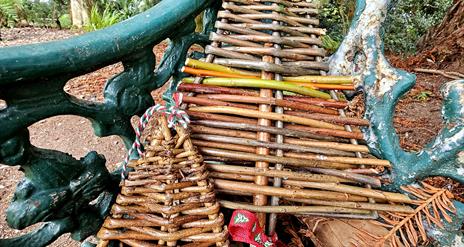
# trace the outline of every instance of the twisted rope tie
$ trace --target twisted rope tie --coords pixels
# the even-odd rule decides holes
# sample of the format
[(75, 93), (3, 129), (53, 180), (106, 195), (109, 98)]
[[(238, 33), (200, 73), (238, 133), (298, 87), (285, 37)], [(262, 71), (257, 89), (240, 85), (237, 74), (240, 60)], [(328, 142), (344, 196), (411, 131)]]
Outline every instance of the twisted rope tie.
[(179, 124), (186, 129), (190, 121), (189, 117), (185, 111), (180, 109), (183, 97), (183, 93), (174, 93), (172, 98), (173, 102), (169, 107), (159, 104), (157, 104), (147, 109), (140, 119), (137, 126), (134, 130), (136, 135), (135, 139), (123, 163), (122, 167), (121, 178), (124, 180), (127, 176), (127, 166), (130, 160), (130, 156), (136, 151), (137, 151), (139, 157), (144, 157), (143, 146), (141, 142), (141, 137), (143, 132), (152, 116), (156, 113), (161, 113), (167, 117), (168, 127), (171, 128), (178, 124)]

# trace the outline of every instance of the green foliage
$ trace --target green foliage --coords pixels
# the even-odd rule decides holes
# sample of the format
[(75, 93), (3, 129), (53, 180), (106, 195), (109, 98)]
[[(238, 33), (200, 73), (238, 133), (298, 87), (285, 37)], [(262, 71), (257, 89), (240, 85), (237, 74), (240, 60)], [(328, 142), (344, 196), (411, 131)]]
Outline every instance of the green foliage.
[(87, 31), (92, 31), (104, 28), (112, 25), (129, 18), (146, 10), (157, 4), (161, 0), (116, 0), (112, 1), (102, 0), (98, 0), (93, 3), (93, 6), (90, 12), (90, 23), (83, 28)]
[[(416, 51), (416, 43), (423, 34), (431, 27), (437, 24), (441, 21), (447, 10), (451, 5), (453, 0), (398, 0), (393, 2), (393, 6), (389, 11), (384, 27), (385, 35), (385, 48), (390, 51), (408, 54)], [(321, 0), (320, 18), (322, 27), (327, 28), (327, 35), (335, 42), (340, 43), (348, 31), (355, 8), (355, 0)], [(330, 47), (329, 52), (334, 47)]]
[(0, 0), (0, 27), (2, 26), (13, 27), (16, 23), (20, 21), (20, 12), (21, 12), (23, 8), (22, 3), (20, 0)]
[(126, 19), (131, 17), (144, 11), (152, 7), (162, 0), (115, 0), (111, 1), (103, 0), (98, 0), (93, 4), (100, 10), (108, 9), (108, 11), (117, 13), (121, 15), (122, 19)]
[(323, 48), (329, 52), (331, 54), (332, 54), (337, 50), (340, 45), (341, 41), (339, 40), (335, 40), (331, 37), (329, 35), (325, 35), (321, 37), (322, 43)]
[(71, 18), (69, 14), (65, 14), (59, 17), (59, 21), (61, 25), (62, 28), (66, 28), (68, 29), (72, 27), (72, 23)]
[(416, 44), (420, 37), (425, 34), (428, 29), (440, 22), (453, 2), (452, 0), (423, 0), (419, 1), (415, 0), (398, 0), (389, 12), (386, 20), (385, 31), (385, 46), (387, 50), (406, 53), (412, 53), (416, 51)]
[(321, 26), (327, 29), (327, 35), (322, 38), (323, 43), (325, 48), (331, 53), (335, 51), (338, 47), (349, 29), (351, 20), (354, 14), (355, 6), (355, 0), (321, 0), (321, 4), (320, 15)]
[(0, 26), (7, 26), (12, 27), (16, 26), (19, 22), (34, 26), (42, 26), (55, 27), (57, 24), (58, 17), (68, 12), (69, 0), (53, 0), (46, 2), (42, 2), (38, 0), (0, 0)]
[(117, 23), (123, 19), (121, 14), (117, 12), (111, 10), (110, 6), (106, 6), (104, 10), (101, 13), (97, 6), (93, 6), (91, 10), (90, 17), (90, 22), (85, 28), (86, 31), (92, 31), (104, 28), (112, 25)]
[(430, 91), (422, 91), (420, 92), (414, 96), (415, 99), (421, 101), (428, 101), (429, 98), (435, 95)]

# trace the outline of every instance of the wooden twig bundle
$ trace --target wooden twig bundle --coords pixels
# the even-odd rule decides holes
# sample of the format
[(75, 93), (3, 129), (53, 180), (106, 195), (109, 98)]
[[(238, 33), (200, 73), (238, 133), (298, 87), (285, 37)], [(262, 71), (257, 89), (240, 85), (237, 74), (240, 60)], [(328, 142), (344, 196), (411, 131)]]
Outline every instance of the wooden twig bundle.
[(155, 116), (158, 123), (146, 139), (151, 143), (146, 148), (146, 156), (128, 165), (134, 169), (121, 184), (121, 191), (111, 211), (97, 237), (102, 240), (98, 246), (107, 246), (113, 240), (132, 246), (209, 246), (213, 245), (222, 246), (227, 246), (227, 231), (224, 227), (224, 216), (219, 212), (220, 206), (216, 200), (213, 185), (209, 182), (205, 164), (202, 157), (194, 147), (186, 130), (179, 126), (175, 127), (176, 133), (170, 133), (165, 116)]

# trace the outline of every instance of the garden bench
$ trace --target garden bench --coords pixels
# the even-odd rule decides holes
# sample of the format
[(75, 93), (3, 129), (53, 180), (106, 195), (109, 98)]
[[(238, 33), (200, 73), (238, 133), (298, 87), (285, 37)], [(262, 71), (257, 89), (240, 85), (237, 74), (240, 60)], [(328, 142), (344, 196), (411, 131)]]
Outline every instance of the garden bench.
[[(367, 142), (370, 153), (379, 158), (375, 163), (392, 165), (392, 182), (387, 189), (398, 191), (400, 186), (411, 184), (430, 176), (445, 176), (464, 183), (463, 165), (464, 127), (463, 123), (464, 81), (448, 82), (443, 90), (445, 126), (438, 136), (419, 153), (406, 152), (401, 148), (392, 123), (394, 108), (399, 98), (414, 85), (415, 77), (411, 74), (391, 67), (383, 55), (380, 31), (389, 1), (357, 1), (357, 8), (351, 29), (336, 53), (326, 63), (319, 36), (325, 32), (317, 27), (317, 5), (308, 1), (260, 0), (238, 0), (224, 1), (202, 0), (164, 0), (150, 10), (106, 29), (81, 35), (67, 40), (0, 49), (0, 98), (6, 105), (0, 109), (0, 163), (10, 166), (20, 165), (26, 177), (19, 184), (7, 213), (7, 221), (13, 228), (21, 229), (40, 222), (48, 222), (36, 231), (16, 238), (0, 240), (0, 246), (46, 246), (63, 234), (71, 232), (72, 238), (81, 241), (98, 232), (117, 195), (121, 170), (110, 172), (106, 169), (104, 157), (92, 151), (79, 161), (65, 153), (37, 148), (30, 143), (27, 127), (43, 119), (58, 115), (70, 114), (84, 117), (90, 120), (97, 136), (117, 135), (121, 137), (129, 149), (135, 137), (130, 120), (134, 115), (140, 115), (153, 104), (151, 92), (171, 80), (171, 92), (185, 75), (182, 71), (191, 45), (198, 44), (206, 48), (204, 61), (235, 68), (263, 71), (260, 78), (282, 80), (281, 76), (297, 76), (309, 74), (355, 76), (357, 88), (365, 93), (365, 121), (370, 124), (361, 128), (363, 135), (350, 127), (352, 123), (343, 123), (346, 144), (357, 145), (359, 140)], [(270, 164), (286, 163), (279, 159), (260, 160), (271, 149), (283, 151), (282, 136), (309, 133), (308, 128), (292, 129), (283, 134), (276, 129), (284, 129), (284, 120), (277, 117), (275, 129), (266, 119), (254, 116), (259, 122), (253, 131), (258, 134), (257, 142), (272, 142), (271, 137), (265, 133), (276, 133), (275, 147), (259, 146), (256, 156), (246, 156), (255, 163), (257, 169), (251, 172), (239, 167), (228, 173), (241, 172), (253, 177), (256, 188), (250, 193), (255, 197), (253, 211), (271, 214), (269, 225), (274, 230), (276, 212), (266, 207), (278, 206), (279, 199), (286, 196), (271, 191), (273, 186), (280, 187), (281, 177), (299, 175), (290, 171), (284, 176), (278, 165), (272, 174), (275, 184), (271, 185), (258, 169), (268, 169)], [(105, 86), (103, 103), (92, 103), (79, 100), (64, 92), (63, 88), (70, 79), (121, 61), (125, 70), (109, 80)], [(200, 98), (188, 95), (186, 108), (195, 119), (193, 125), (219, 129), (224, 128), (207, 114), (230, 114), (230, 108), (194, 108)], [(292, 108), (291, 101), (287, 101), (281, 90), (260, 89), (259, 95), (248, 95), (255, 97), (274, 98), (281, 103), (259, 103), (260, 112), (271, 112), (269, 105), (276, 105), (274, 114), (284, 114), (287, 108)], [(439, 241), (449, 244), (457, 239), (464, 215), (464, 206), (456, 201), (456, 219), (445, 226)], [(206, 158), (229, 158), (231, 152), (220, 152), (207, 146), (205, 141), (214, 142), (209, 132), (198, 132), (193, 140)], [(222, 192), (250, 196), (232, 189), (242, 184), (219, 179), (227, 176), (220, 172), (228, 168), (220, 165), (211, 165), (216, 187)], [(162, 60), (157, 64), (152, 52), (153, 46), (166, 39), (170, 42)], [(203, 12), (203, 31), (196, 33), (194, 18)], [(197, 92), (195, 87), (179, 87), (183, 92)], [(230, 202), (223, 202), (223, 207), (236, 208), (241, 206)], [(346, 120), (344, 109), (338, 109), (335, 114)], [(338, 91), (331, 90), (329, 96), (338, 101)], [(353, 151), (356, 159), (366, 158), (359, 152)], [(371, 210), (367, 218), (377, 217), (376, 210)], [(318, 215), (337, 217), (337, 213), (325, 214)], [(265, 214), (260, 214), (261, 223), (265, 222)], [(322, 173), (320, 168), (314, 167), (314, 173)], [(314, 134), (311, 139), (325, 140)], [(365, 181), (360, 187), (373, 185)], [(202, 77), (195, 77), (195, 82), (201, 82)], [(282, 32), (291, 37), (279, 37)], [(267, 196), (273, 197), (269, 206)], [(296, 163), (299, 154), (293, 154)]]

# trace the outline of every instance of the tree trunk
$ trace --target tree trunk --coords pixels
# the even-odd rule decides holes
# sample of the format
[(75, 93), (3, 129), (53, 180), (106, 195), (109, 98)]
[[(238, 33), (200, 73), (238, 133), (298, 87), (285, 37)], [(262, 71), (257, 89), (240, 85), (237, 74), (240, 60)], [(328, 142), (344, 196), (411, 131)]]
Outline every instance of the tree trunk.
[(440, 61), (447, 60), (453, 62), (458, 60), (456, 59), (461, 59), (464, 52), (464, 0), (454, 0), (454, 3), (445, 16), (440, 24), (430, 29), (419, 41), (417, 46), (420, 51), (431, 51), (434, 56)]
[(88, 5), (85, 0), (71, 0), (70, 3), (71, 12), (72, 24), (74, 26), (80, 28), (84, 26), (89, 23), (89, 12), (90, 6), (86, 6)]

